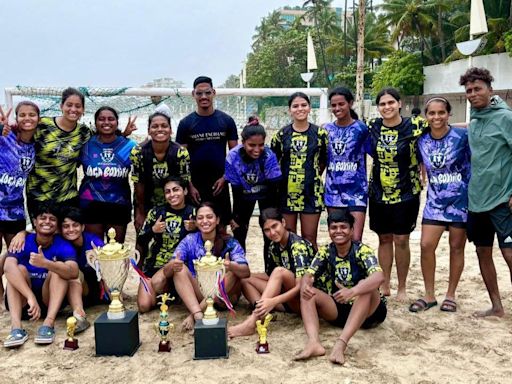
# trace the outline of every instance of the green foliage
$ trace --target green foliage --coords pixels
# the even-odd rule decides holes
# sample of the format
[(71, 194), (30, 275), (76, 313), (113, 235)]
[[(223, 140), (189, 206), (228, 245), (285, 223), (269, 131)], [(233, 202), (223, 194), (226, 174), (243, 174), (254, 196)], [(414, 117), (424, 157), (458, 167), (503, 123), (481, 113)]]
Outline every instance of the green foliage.
[(512, 29), (510, 30), (504, 34), (504, 44), (506, 52), (508, 52), (510, 57), (512, 57)]
[(382, 88), (389, 87), (393, 87), (399, 90), (402, 95), (418, 95), (422, 94), (424, 78), (420, 56), (419, 54), (412, 54), (401, 51), (397, 51), (390, 55), (387, 61), (379, 67), (373, 78), (372, 87), (372, 92), (375, 96)]
[[(344, 86), (348, 88), (355, 93), (356, 87), (356, 64), (354, 63), (349, 64), (349, 65), (342, 67), (341, 71), (337, 73), (334, 77), (333, 82), (333, 87), (340, 86)], [(367, 64), (364, 69), (365, 76), (364, 77), (364, 88), (369, 89), (371, 88), (374, 75), (374, 72), (372, 72), (370, 67)]]

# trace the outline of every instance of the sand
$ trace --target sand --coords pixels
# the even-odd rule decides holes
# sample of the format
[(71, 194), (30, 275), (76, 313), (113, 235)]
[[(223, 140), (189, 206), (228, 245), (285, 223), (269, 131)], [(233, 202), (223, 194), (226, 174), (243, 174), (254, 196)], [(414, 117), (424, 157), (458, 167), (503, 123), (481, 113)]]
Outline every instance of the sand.
[[(230, 354), (229, 359), (193, 361), (193, 336), (177, 331), (172, 336), (172, 353), (157, 353), (158, 339), (153, 328), (158, 318), (158, 310), (139, 316), (141, 346), (133, 357), (95, 357), (94, 331), (93, 327), (78, 336), (80, 348), (73, 352), (62, 350), (65, 337), (65, 317), (59, 318), (56, 325), (57, 335), (54, 345), (42, 347), (33, 344), (34, 333), (41, 322), (24, 324), (30, 335), (28, 342), (20, 348), (12, 350), (0, 348), (0, 383), (67, 383), (71, 382), (104, 383), (170, 383), (366, 383), (501, 383), (512, 382), (512, 301), (510, 275), (499, 250), (495, 247), (494, 254), (506, 316), (502, 318), (477, 319), (472, 316), (473, 310), (490, 308), (488, 296), (480, 274), (474, 246), (467, 244), (465, 256), (466, 264), (458, 290), (458, 313), (443, 313), (436, 307), (424, 313), (413, 314), (408, 311), (408, 304), (404, 305), (391, 298), (388, 303), (388, 317), (382, 325), (372, 330), (358, 332), (351, 341), (348, 349), (347, 362), (344, 366), (333, 366), (324, 356), (305, 362), (294, 362), (291, 357), (302, 348), (306, 336), (300, 318), (290, 314), (279, 314), (269, 329), (270, 355), (257, 355), (254, 350), (257, 336), (238, 338), (229, 342)], [(423, 287), (419, 259), (419, 240), (411, 240), (411, 266), (408, 281), (408, 294), (411, 301), (422, 295)], [(448, 243), (446, 233), (439, 244), (436, 293), (439, 303), (444, 297), (448, 276)], [(252, 271), (262, 271), (262, 242), (256, 218), (252, 218), (248, 247), (248, 257)], [(341, 330), (321, 322), (321, 341), (329, 352)], [(132, 271), (126, 284), (127, 309), (136, 309), (135, 296), (138, 283), (136, 275)], [(178, 327), (186, 315), (185, 307), (173, 305), (170, 310), (170, 319)], [(3, 311), (0, 315), (0, 339), (4, 339), (10, 330), (9, 314)], [(249, 313), (246, 303), (242, 302), (237, 308), (236, 318), (228, 320), (230, 324), (237, 324)], [(376, 235), (366, 228), (364, 236), (365, 242), (374, 247), (378, 245)], [(107, 308), (101, 306), (88, 309), (88, 317), (92, 321)], [(319, 233), (319, 245), (328, 242), (324, 218)], [(131, 227), (128, 242), (133, 244), (134, 235)], [(396, 276), (393, 270), (392, 283), (396, 289)]]

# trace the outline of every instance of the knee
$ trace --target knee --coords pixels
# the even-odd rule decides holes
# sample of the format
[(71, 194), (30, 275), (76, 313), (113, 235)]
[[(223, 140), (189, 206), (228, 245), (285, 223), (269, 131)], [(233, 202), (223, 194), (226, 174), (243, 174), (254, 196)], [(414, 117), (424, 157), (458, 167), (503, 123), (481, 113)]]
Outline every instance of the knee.
[(273, 270), (271, 275), (272, 275), (278, 278), (282, 279), (289, 270), (281, 266), (280, 266), (278, 267), (277, 267)]
[(395, 247), (401, 248), (404, 249), (409, 247), (409, 237), (407, 236), (395, 236), (394, 235), (393, 240)]
[(137, 301), (137, 304), (139, 313), (145, 313), (149, 312), (152, 308), (151, 302), (149, 300), (145, 300), (139, 297)]
[(434, 248), (435, 246), (431, 241), (422, 239), (420, 243), (420, 246), (422, 254), (426, 252), (430, 252), (434, 251)]
[(383, 235), (379, 235), (379, 244), (381, 245), (385, 245), (392, 244), (393, 242), (393, 235), (391, 234), (385, 234)]

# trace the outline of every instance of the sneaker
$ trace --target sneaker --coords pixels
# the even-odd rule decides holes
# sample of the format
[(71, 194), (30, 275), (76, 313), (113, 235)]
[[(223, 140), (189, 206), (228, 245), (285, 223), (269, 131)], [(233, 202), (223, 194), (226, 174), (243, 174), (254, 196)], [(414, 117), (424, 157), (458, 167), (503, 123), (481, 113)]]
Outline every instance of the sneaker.
[(50, 344), (54, 342), (55, 338), (55, 331), (54, 327), (44, 325), (38, 328), (37, 334), (34, 340), (35, 344)]
[(16, 328), (11, 330), (10, 334), (4, 342), (4, 347), (9, 348), (18, 347), (22, 345), (26, 342), (28, 338), (28, 334), (27, 333), (24, 329)]
[(73, 313), (73, 316), (76, 318), (77, 322), (75, 330), (75, 334), (79, 334), (79, 333), (83, 332), (90, 327), (90, 323), (86, 318), (85, 316), (82, 316), (76, 313)]

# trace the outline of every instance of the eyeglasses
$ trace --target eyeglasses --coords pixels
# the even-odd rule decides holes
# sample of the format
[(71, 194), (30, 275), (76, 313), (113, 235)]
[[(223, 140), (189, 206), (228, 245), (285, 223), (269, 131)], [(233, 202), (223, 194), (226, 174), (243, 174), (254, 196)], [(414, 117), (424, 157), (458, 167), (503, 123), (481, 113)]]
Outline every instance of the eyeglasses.
[(198, 92), (194, 91), (194, 95), (198, 97), (207, 96), (211, 96), (213, 93), (213, 91), (211, 90), (207, 91)]

